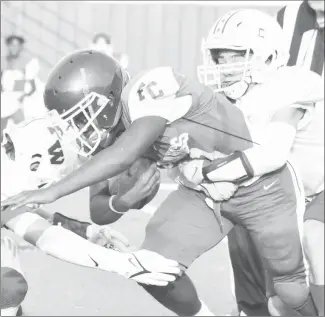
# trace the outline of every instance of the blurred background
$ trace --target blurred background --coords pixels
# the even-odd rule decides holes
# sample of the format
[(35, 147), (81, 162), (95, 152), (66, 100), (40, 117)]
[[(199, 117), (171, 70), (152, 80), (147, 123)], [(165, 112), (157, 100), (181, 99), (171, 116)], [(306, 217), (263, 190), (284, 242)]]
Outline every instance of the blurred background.
[(51, 67), (68, 52), (80, 48), (89, 47), (95, 34), (103, 33), (110, 37), (111, 42), (116, 52), (122, 52), (127, 55), (128, 59), (127, 67), (131, 75), (146, 68), (165, 65), (172, 66), (185, 75), (196, 77), (196, 66), (200, 61), (200, 51), (201, 39), (206, 36), (216, 19), (228, 11), (237, 8), (256, 8), (274, 14), (289, 1), (214, 1), (206, 2), (202, 1), (190, 2), (144, 2), (102, 1), (1, 1), (1, 55), (6, 54), (5, 38), (13, 34), (25, 37), (25, 51), (32, 58), (36, 57), (40, 65), (39, 77), (44, 81)]

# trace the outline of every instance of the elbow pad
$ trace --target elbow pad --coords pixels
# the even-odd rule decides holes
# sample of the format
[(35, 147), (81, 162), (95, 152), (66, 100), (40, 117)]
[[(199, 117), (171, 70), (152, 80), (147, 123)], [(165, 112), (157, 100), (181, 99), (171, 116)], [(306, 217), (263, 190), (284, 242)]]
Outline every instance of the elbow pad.
[[(219, 158), (215, 160), (210, 164), (202, 168), (202, 173), (206, 181), (210, 182), (221, 181), (226, 181), (224, 180), (232, 181), (236, 183), (240, 183), (253, 177), (254, 177), (254, 171), (245, 153), (240, 151), (237, 151), (226, 157)], [(229, 179), (224, 179), (223, 174), (228, 174)], [(232, 171), (232, 173), (228, 173), (228, 169)]]

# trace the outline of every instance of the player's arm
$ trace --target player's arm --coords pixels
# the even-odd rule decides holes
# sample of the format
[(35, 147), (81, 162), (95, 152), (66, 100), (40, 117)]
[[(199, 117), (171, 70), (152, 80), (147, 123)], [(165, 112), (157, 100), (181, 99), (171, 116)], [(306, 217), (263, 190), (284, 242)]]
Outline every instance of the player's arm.
[(129, 168), (134, 162), (138, 158), (145, 153), (148, 149), (159, 137), (164, 131), (166, 126), (167, 120), (159, 116), (147, 116), (135, 120), (131, 125), (117, 140), (113, 145), (101, 151), (76, 170), (58, 182), (46, 188), (33, 191), (26, 191), (2, 201), (1, 206), (15, 205), (16, 208), (28, 204), (32, 201), (40, 204), (52, 202), (60, 198), (73, 193), (81, 189), (103, 181), (113, 177)]
[(50, 187), (34, 191), (24, 192), (8, 199), (1, 203), (2, 206), (11, 205), (21, 206), (32, 202), (39, 203), (49, 203), (84, 188), (108, 179), (113, 177), (129, 168), (134, 161), (146, 152), (149, 148), (163, 133), (167, 124), (182, 117), (190, 108), (192, 104), (192, 100), (191, 96), (185, 96), (180, 98), (176, 98), (176, 94), (179, 89), (179, 85), (171, 68), (159, 68), (150, 73), (150, 77), (151, 83), (155, 83), (151, 88), (155, 87), (159, 98), (154, 98), (150, 95), (147, 99), (140, 94), (145, 92), (146, 85), (142, 86), (138, 90), (140, 97), (136, 95), (129, 106), (130, 110), (130, 116), (133, 121), (129, 128), (121, 135), (113, 145), (103, 150), (84, 164), (78, 169)]
[(62, 197), (75, 192), (81, 189), (113, 177), (123, 172), (127, 169), (141, 156), (145, 153), (148, 149), (159, 137), (164, 132), (167, 121), (165, 118), (158, 116), (147, 116), (135, 120), (127, 130), (121, 135), (113, 145), (103, 150), (88, 161), (78, 169), (60, 181), (50, 187), (55, 199)]
[(109, 191), (108, 181), (104, 181), (97, 184), (90, 186), (90, 199), (89, 203), (91, 219), (93, 222), (99, 225), (109, 224), (114, 222), (118, 220), (123, 214), (129, 210), (128, 206), (125, 205), (115, 198), (114, 200), (114, 205), (115, 209), (119, 211), (119, 213), (115, 212), (111, 209), (111, 205), (113, 202), (110, 202), (112, 196)]
[(212, 162), (208, 162), (203, 166), (202, 171), (203, 177), (210, 181), (231, 181), (240, 182), (275, 170), (283, 166), (287, 160), (294, 141), (298, 125), (304, 114), (305, 110), (299, 108), (287, 107), (274, 114), (273, 118), (264, 131), (260, 131), (264, 136), (260, 144), (241, 152), (239, 151), (225, 157), (216, 159)]
[[(99, 225), (103, 225), (111, 223), (119, 219), (124, 214), (131, 209), (142, 209), (151, 199), (148, 197), (153, 197), (159, 188), (160, 178), (160, 173), (155, 163), (153, 163), (142, 173), (138, 173), (134, 171), (135, 174), (127, 180), (121, 182), (130, 182), (128, 187), (126, 189), (122, 184), (122, 187), (118, 184), (122, 180), (118, 178), (91, 186), (90, 191), (90, 208), (91, 218), (93, 222)], [(114, 191), (114, 184), (118, 183), (116, 184)], [(110, 187), (113, 192), (111, 194)], [(135, 178), (135, 181), (131, 178)]]
[(97, 246), (61, 226), (54, 226), (36, 213), (30, 211), (29, 207), (20, 207), (20, 212), (17, 216), (7, 221), (5, 225), (16, 234), (28, 242), (42, 250), (44, 252), (55, 257), (78, 265), (90, 267), (95, 267), (95, 264), (89, 256), (94, 248), (97, 248)]
[(22, 238), (36, 246), (44, 252), (65, 261), (86, 267), (95, 268), (120, 274), (126, 278), (133, 279), (140, 283), (165, 286), (171, 281), (175, 281), (176, 275), (180, 275), (180, 270), (176, 261), (169, 260), (156, 253), (145, 250), (141, 250), (130, 253), (122, 253), (111, 250), (92, 243), (69, 231), (60, 226), (53, 226), (38, 215), (27, 211), (29, 207), (24, 207), (26, 211), (13, 218), (6, 223), (6, 226)]
[[(297, 130), (303, 129), (311, 121), (314, 111), (317, 102), (324, 100), (324, 89), (323, 82), (320, 76), (313, 72), (299, 68), (290, 68), (286, 73), (285, 69), (282, 74), (283, 85), (281, 85), (278, 92), (281, 99), (281, 103), (286, 106), (277, 109), (267, 126), (258, 131), (258, 145), (243, 151), (236, 152), (226, 157), (215, 160), (212, 164), (206, 163), (206, 167), (202, 169), (204, 175), (208, 180), (217, 181), (240, 181), (271, 172), (283, 166), (286, 162), (294, 142)], [(292, 86), (288, 87), (287, 82), (292, 82)]]

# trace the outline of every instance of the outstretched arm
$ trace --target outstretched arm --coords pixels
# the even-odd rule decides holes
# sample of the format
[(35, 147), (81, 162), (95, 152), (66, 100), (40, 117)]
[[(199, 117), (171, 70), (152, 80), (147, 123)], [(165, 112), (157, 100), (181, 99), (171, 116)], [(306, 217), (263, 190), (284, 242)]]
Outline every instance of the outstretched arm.
[(27, 206), (24, 213), (21, 208), (21, 213), (7, 222), (6, 224), (11, 230), (24, 239), (36, 246), (44, 252), (65, 261), (79, 265), (103, 270), (120, 274), (126, 278), (133, 279), (140, 283), (165, 286), (168, 282), (173, 281), (180, 272), (177, 262), (165, 258), (156, 253), (145, 250), (141, 250), (130, 253), (122, 253), (111, 250), (92, 243), (69, 231), (60, 226), (54, 226), (37, 214), (29, 212)]
[[(16, 210), (20, 212), (16, 216), (6, 221), (5, 225), (16, 234), (28, 242), (37, 247), (46, 253), (55, 257), (78, 265), (90, 267), (95, 267), (94, 263), (88, 255), (87, 250), (91, 253), (92, 248), (98, 248), (98, 247), (80, 236), (60, 226), (54, 226), (35, 212), (30, 212), (31, 210), (27, 207), (22, 207)], [(3, 213), (10, 213), (7, 210)]]
[(103, 150), (83, 165), (80, 168), (52, 186), (53, 190), (56, 194), (57, 199), (99, 182), (106, 180), (128, 169), (136, 159), (146, 152), (149, 147), (154, 143), (165, 130), (166, 120), (161, 117), (154, 117), (152, 116), (138, 119), (131, 124), (130, 128), (126, 130), (112, 146)]
[(148, 116), (135, 120), (130, 127), (119, 138), (115, 144), (97, 154), (78, 169), (50, 187), (34, 191), (29, 191), (19, 194), (1, 202), (1, 206), (16, 205), (16, 208), (28, 204), (33, 203), (40, 204), (52, 202), (60, 198), (75, 192), (81, 189), (108, 179), (124, 171), (131, 166), (134, 161), (147, 151), (147, 150), (158, 138), (164, 132), (167, 120), (161, 117), (155, 116)]

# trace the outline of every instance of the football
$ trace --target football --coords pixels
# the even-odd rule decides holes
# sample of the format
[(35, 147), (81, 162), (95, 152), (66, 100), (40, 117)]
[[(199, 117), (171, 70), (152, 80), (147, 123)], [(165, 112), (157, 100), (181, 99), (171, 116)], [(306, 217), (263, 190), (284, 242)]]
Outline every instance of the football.
[[(152, 163), (152, 161), (146, 158), (140, 158), (133, 163), (133, 165), (129, 169), (122, 173), (109, 180), (109, 191), (111, 195), (119, 194), (119, 195), (123, 194), (127, 192), (134, 186), (137, 181), (149, 168)], [(138, 203), (133, 209), (141, 209), (153, 199), (157, 193), (160, 187), (160, 183), (158, 183), (152, 193), (152, 194), (147, 197)]]

